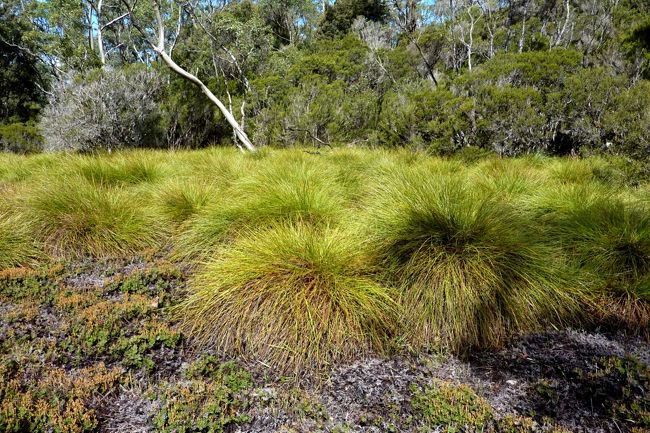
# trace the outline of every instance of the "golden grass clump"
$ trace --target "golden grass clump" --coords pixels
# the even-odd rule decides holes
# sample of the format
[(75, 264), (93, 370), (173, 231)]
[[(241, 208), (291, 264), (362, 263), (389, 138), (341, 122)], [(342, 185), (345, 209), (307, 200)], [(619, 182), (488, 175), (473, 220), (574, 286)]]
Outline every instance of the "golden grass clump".
[(72, 257), (92, 256), (97, 257), (132, 255), (157, 246), (161, 230), (148, 208), (147, 204), (137, 195), (119, 188), (102, 188), (80, 177), (57, 178), (50, 184), (42, 185), (31, 190), (26, 202), (25, 214), (30, 218), (35, 237), (41, 241), (49, 252), (57, 256)]
[(259, 360), (283, 373), (301, 376), (330, 365), (334, 361), (346, 360), (373, 350), (382, 351), (391, 335), (395, 321), (396, 306), (388, 291), (373, 279), (361, 253), (358, 240), (338, 230), (327, 228), (316, 228), (301, 223), (277, 225), (263, 230), (248, 231), (231, 244), (223, 248), (191, 282), (189, 297), (177, 310), (183, 326), (202, 346), (216, 348), (231, 354)]
[(98, 157), (94, 156), (86, 157), (81, 157), (73, 161), (74, 166), (73, 169), (88, 181), (98, 186), (105, 187), (132, 185), (154, 182), (163, 176), (157, 164), (153, 162), (143, 154), (137, 153), (127, 153), (123, 155)]
[(218, 189), (213, 185), (200, 181), (189, 179), (184, 179), (172, 178), (154, 191), (154, 198), (156, 211), (164, 222), (170, 224), (177, 226), (183, 223), (195, 215), (218, 194)]
[(175, 251), (178, 258), (184, 259), (210, 256), (219, 245), (230, 238), (233, 231), (249, 227), (265, 227), (281, 222), (305, 222), (315, 225), (322, 225), (335, 222), (342, 215), (345, 204), (342, 188), (336, 181), (334, 175), (318, 162), (308, 162), (294, 155), (294, 159), (280, 160), (265, 157), (264, 164), (251, 174), (244, 176), (230, 188), (222, 190), (192, 218), (184, 226), (178, 237)]
[(35, 261), (39, 254), (38, 249), (32, 238), (29, 225), (21, 215), (11, 214), (0, 209), (0, 269), (4, 269), (29, 264)]
[(527, 215), (516, 207), (497, 199), (459, 178), (436, 176), (427, 171), (414, 169), (401, 169), (390, 181), (378, 186), (374, 200), (367, 212), (367, 229), (374, 245), (378, 264), (386, 269), (386, 279), (399, 290), (407, 340), (415, 347), (447, 347), (455, 351), (464, 351), (474, 347), (493, 347), (501, 345), (512, 335), (541, 329), (548, 325), (559, 325), (577, 308), (578, 300), (557, 250), (544, 244)]
[(575, 272), (579, 272), (588, 283), (590, 293), (602, 307), (599, 311), (602, 319), (633, 330), (639, 330), (646, 333), (650, 330), (650, 207), (644, 202), (630, 199), (624, 196), (592, 188), (581, 187), (568, 190), (561, 194), (549, 195), (540, 200), (540, 222), (545, 226), (547, 239), (563, 247), (572, 260)]

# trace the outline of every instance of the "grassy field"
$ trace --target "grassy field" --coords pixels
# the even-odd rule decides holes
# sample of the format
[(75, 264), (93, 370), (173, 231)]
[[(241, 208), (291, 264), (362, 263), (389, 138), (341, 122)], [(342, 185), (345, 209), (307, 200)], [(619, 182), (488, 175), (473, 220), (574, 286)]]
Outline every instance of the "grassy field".
[[(643, 168), (623, 159), (475, 158), (440, 159), (404, 151), (359, 150), (265, 150), (247, 156), (225, 148), (190, 152), (141, 151), (98, 156), (64, 155), (0, 156), (0, 293), (2, 324), (0, 336), (0, 431), (108, 432), (117, 409), (105, 410), (106, 402), (137, 394), (140, 401), (155, 402), (145, 428), (129, 425), (130, 431), (219, 432), (250, 421), (249, 411), (262, 383), (285, 383), (283, 406), (302, 407), (300, 415), (319, 422), (319, 406), (298, 392), (300, 382), (318, 388), (339, 365), (373, 357), (467, 356), (505, 347), (512, 340), (550, 330), (616, 331), (647, 340), (650, 332), (650, 186)], [(437, 380), (407, 386), (409, 426), (382, 417), (378, 431), (407, 431), (563, 431), (553, 420), (530, 414), (497, 416), (489, 403), (469, 387)], [(640, 384), (615, 407), (601, 410), (627, 431), (650, 429), (649, 375), (646, 363), (598, 359), (598, 373), (624, 371), (626, 380)], [(324, 431), (357, 431), (329, 425)]]

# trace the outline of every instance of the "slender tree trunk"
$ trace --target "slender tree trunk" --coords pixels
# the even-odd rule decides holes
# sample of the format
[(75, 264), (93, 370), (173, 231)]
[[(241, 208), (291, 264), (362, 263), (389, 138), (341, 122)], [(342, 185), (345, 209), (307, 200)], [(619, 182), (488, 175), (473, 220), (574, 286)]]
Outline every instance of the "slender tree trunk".
[(93, 29), (92, 20), (93, 10), (91, 6), (89, 4), (87, 13), (88, 27), (88, 40), (89, 46), (91, 51), (94, 51), (94, 46)]
[(101, 12), (103, 4), (103, 0), (98, 0), (96, 9), (97, 19), (97, 41), (98, 49), (100, 60), (102, 67), (106, 64), (105, 55), (103, 40), (102, 31), (102, 25)]
[(525, 40), (526, 24), (526, 16), (525, 14), (522, 23), (522, 28), (520, 37), (518, 45), (518, 52), (521, 53), (523, 52)]
[(566, 17), (563, 25), (561, 29), (553, 46), (559, 46), (563, 38), (570, 20), (571, 15), (570, 14), (570, 4), (569, 0), (566, 0), (565, 4), (566, 12)]
[(197, 85), (201, 90), (220, 110), (233, 129), (236, 135), (247, 150), (252, 151), (256, 150), (255, 146), (250, 141), (247, 135), (229, 110), (210, 90), (201, 80), (181, 67), (163, 50), (156, 47), (155, 50), (166, 65), (177, 74)]
[[(229, 110), (211, 91), (200, 79), (186, 70), (179, 66), (165, 50), (165, 32), (164, 23), (158, 2), (157, 0), (152, 0), (152, 3), (157, 23), (158, 36), (158, 40), (156, 44), (147, 38), (148, 42), (163, 62), (175, 73), (198, 86), (203, 93), (207, 96), (209, 100), (217, 106), (230, 125), (233, 129), (235, 135), (247, 150), (252, 152), (256, 151), (256, 147), (252, 143), (243, 129)], [(133, 24), (142, 35), (146, 37), (146, 32), (133, 20)], [(122, 0), (128, 8), (131, 16), (133, 18), (132, 9), (125, 0)]]

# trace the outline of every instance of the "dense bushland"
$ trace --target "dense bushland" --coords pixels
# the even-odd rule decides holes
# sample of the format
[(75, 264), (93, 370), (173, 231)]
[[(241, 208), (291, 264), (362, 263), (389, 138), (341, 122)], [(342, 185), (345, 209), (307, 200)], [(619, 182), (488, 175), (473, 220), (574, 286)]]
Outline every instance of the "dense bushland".
[(185, 300), (175, 308), (183, 328), (199, 345), (262, 362), (278, 370), (300, 376), (366, 353), (401, 351), (405, 348), (465, 352), (474, 348), (499, 347), (514, 336), (548, 328), (604, 326), (623, 327), (633, 334), (649, 334), (650, 228), (648, 214), (648, 185), (642, 167), (616, 159), (555, 159), (538, 155), (514, 159), (482, 158), (465, 153), (463, 158), (442, 159), (412, 152), (351, 149), (324, 150), (318, 153), (301, 150), (276, 150), (244, 155), (228, 149), (188, 152), (137, 151), (98, 156), (66, 155), (6, 156), (1, 159), (0, 267), (6, 269), (71, 258), (166, 257), (192, 269)]
[[(53, 9), (34, 1), (11, 1), (1, 5), (0, 42), (3, 65), (0, 86), (9, 90), (0, 97), (0, 149), (29, 153), (43, 148), (92, 150), (100, 148), (139, 147), (185, 148), (234, 143), (233, 127), (206, 97), (204, 89), (211, 90), (257, 146), (364, 144), (377, 147), (411, 147), (439, 154), (454, 153), (470, 145), (503, 155), (538, 154), (612, 154), (648, 158), (650, 129), (650, 47), (648, 36), (650, 9), (642, 0), (603, 0), (441, 1), (405, 0), (389, 1), (241, 0), (207, 4), (178, 5), (173, 1), (138, 2), (131, 11), (124, 2), (87, 0), (83, 5), (62, 4)], [(160, 7), (166, 53), (205, 84), (203, 91), (182, 76), (169, 70), (147, 43), (158, 23), (151, 19)]]

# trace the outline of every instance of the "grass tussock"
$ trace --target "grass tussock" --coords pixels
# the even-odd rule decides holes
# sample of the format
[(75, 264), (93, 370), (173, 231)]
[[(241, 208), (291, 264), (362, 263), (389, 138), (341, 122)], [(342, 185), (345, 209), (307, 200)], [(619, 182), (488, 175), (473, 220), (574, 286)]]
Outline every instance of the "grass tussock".
[(193, 181), (189, 179), (179, 179), (173, 178), (160, 188), (156, 189), (154, 193), (154, 200), (156, 204), (156, 210), (163, 221), (175, 226), (180, 225), (195, 215), (215, 197), (218, 193), (217, 188), (210, 184), (198, 181)]
[(417, 347), (436, 347), (441, 345), (459, 351), (475, 346), (488, 347), (499, 346), (514, 334), (535, 330), (551, 324), (559, 325), (568, 314), (576, 309), (577, 302), (556, 251), (539, 240), (539, 235), (522, 212), (460, 179), (431, 176), (429, 172), (418, 170), (405, 170), (395, 174), (392, 181), (377, 188), (375, 201), (368, 213), (370, 235), (376, 248), (377, 261), (386, 269), (387, 279), (398, 288), (403, 309), (406, 313), (403, 319), (409, 343)]
[(103, 187), (109, 187), (129, 185), (134, 185), (153, 182), (160, 178), (162, 174), (157, 164), (146, 158), (140, 157), (138, 153), (120, 157), (107, 157), (103, 158), (91, 157), (83, 157), (76, 161), (74, 170), (91, 183)]
[(22, 216), (0, 211), (0, 269), (15, 267), (32, 263), (40, 255), (37, 247), (33, 241), (29, 227)]
[(102, 257), (124, 255), (128, 256), (157, 246), (161, 231), (147, 207), (140, 202), (138, 196), (119, 188), (102, 188), (81, 178), (71, 177), (57, 180), (51, 184), (34, 189), (27, 201), (27, 213), (31, 217), (35, 236), (39, 239), (52, 254), (59, 256), (81, 256)]
[(333, 173), (325, 166), (316, 161), (297, 160), (286, 162), (281, 161), (268, 167), (261, 168), (258, 172), (244, 179), (235, 186), (246, 199), (246, 217), (254, 224), (263, 224), (267, 222), (286, 221), (290, 222), (303, 221), (318, 225), (334, 221), (339, 217), (344, 205), (342, 198), (344, 194)]
[(591, 293), (602, 307), (599, 311), (605, 321), (612, 321), (619, 325), (647, 332), (650, 327), (650, 254), (650, 208), (643, 202), (630, 200), (615, 194), (607, 193), (595, 194), (593, 190), (577, 188), (565, 194), (555, 195), (545, 201), (542, 207), (545, 211), (541, 219), (548, 229), (548, 238), (563, 246), (578, 272), (583, 273), (588, 281)]
[(186, 330), (201, 343), (270, 364), (283, 372), (299, 374), (372, 350), (382, 351), (393, 337), (415, 348), (451, 349), (458, 352), (501, 345), (514, 334), (578, 323), (587, 316), (596, 324), (648, 333), (650, 318), (650, 190), (642, 167), (617, 158), (561, 159), (535, 155), (522, 158), (433, 158), (421, 153), (364, 149), (264, 150), (253, 155), (241, 155), (234, 150), (217, 148), (191, 152), (132, 151), (107, 155), (69, 155), (1, 156), (0, 161), (0, 269), (35, 264), (50, 257), (67, 258), (130, 256), (154, 251), (184, 263), (194, 273), (188, 299), (179, 308)]
[(335, 229), (319, 229), (303, 224), (283, 224), (260, 231), (251, 231), (220, 251), (210, 263), (191, 282), (191, 293), (179, 311), (184, 327), (204, 346), (216, 347), (229, 353), (254, 358), (282, 372), (300, 376), (338, 360), (345, 360), (372, 350), (382, 351), (394, 325), (396, 306), (388, 291), (372, 279), (362, 256), (358, 253), (358, 241)]
[(342, 214), (344, 207), (343, 193), (333, 174), (320, 164), (309, 164), (301, 159), (285, 161), (270, 161), (268, 166), (259, 168), (256, 172), (239, 180), (230, 188), (221, 191), (187, 223), (178, 238), (176, 252), (178, 257), (183, 258), (209, 257), (221, 243), (233, 237), (233, 232), (250, 227), (262, 228), (282, 222), (290, 223), (301, 222), (319, 226), (335, 222)]

